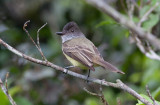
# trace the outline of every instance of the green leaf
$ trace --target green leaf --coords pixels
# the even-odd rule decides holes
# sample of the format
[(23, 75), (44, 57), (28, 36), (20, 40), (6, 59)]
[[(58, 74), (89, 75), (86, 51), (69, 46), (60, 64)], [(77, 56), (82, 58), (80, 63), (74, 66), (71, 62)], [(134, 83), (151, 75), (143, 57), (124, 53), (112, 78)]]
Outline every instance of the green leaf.
[(142, 74), (138, 72), (137, 73), (133, 73), (129, 78), (130, 81), (135, 83), (139, 81), (141, 78), (141, 76)]
[(21, 89), (19, 86), (15, 86), (9, 89), (10, 96), (11, 95), (12, 96), (19, 92)]
[(159, 96), (160, 96), (160, 87), (156, 89), (153, 93), (153, 97), (156, 98)]
[(160, 2), (160, 0), (151, 0), (151, 5), (154, 5), (158, 2)]
[(9, 105), (10, 102), (9, 101), (7, 97), (0, 88), (0, 104), (3, 105)]
[(159, 72), (160, 68), (159, 70), (160, 66), (160, 62), (158, 62), (151, 60), (147, 58), (144, 62), (145, 67), (144, 65), (145, 72), (142, 78), (142, 84), (144, 87), (147, 83), (149, 86), (152, 86), (152, 88), (155, 88), (159, 86), (158, 84), (160, 83), (159, 81), (160, 73)]
[(135, 23), (139, 22), (139, 18), (134, 16), (133, 19), (133, 20)]
[[(153, 101), (147, 96), (143, 94), (141, 94), (141, 96), (150, 102), (153, 103)], [(138, 103), (135, 105), (145, 105), (145, 104), (138, 100)], [(160, 103), (160, 102), (156, 101), (159, 105)]]
[(106, 25), (111, 24), (118, 24), (114, 21), (108, 20), (107, 21), (103, 21), (96, 25), (96, 28)]
[(87, 100), (86, 98), (85, 105), (99, 105), (98, 99), (94, 98), (88, 98)]
[[(1, 99), (0, 104), (3, 105), (9, 105), (10, 102), (9, 101), (7, 97), (3, 92), (4, 91), (0, 90), (0, 101)], [(20, 87), (18, 86), (16, 86), (12, 88), (9, 88), (9, 94), (13, 97), (11, 98), (15, 98), (12, 96), (14, 95), (18, 92), (20, 91)]]
[(140, 17), (143, 17), (146, 12), (152, 7), (148, 5), (146, 6), (145, 6), (141, 9), (140, 13)]
[(154, 26), (158, 23), (159, 19), (159, 15), (157, 14), (150, 14), (149, 16), (149, 20), (148, 20), (143, 23), (143, 28), (146, 30), (152, 31), (151, 30), (153, 27)]
[(125, 36), (128, 38), (130, 34), (131, 33), (127, 30), (125, 33)]
[(19, 97), (21, 96), (17, 97), (16, 96), (15, 100), (17, 104), (18, 105), (33, 105), (29, 100), (23, 97)]

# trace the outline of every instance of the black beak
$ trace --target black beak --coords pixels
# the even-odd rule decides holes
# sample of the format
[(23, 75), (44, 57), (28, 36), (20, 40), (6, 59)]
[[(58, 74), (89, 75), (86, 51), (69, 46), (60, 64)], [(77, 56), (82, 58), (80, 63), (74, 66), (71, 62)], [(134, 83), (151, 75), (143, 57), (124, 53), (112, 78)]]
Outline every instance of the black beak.
[(64, 33), (62, 32), (56, 32), (57, 35), (64, 35)]

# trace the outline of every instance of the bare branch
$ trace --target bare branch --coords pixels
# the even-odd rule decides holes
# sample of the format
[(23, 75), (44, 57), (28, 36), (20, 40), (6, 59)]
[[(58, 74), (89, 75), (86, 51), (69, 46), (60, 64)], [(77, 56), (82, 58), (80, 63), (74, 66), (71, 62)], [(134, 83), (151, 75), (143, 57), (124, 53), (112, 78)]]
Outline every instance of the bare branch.
[[(5, 85), (7, 90), (8, 90), (8, 88), (7, 81), (8, 83), (9, 72), (7, 72), (5, 80)], [(9, 91), (7, 91), (7, 92), (8, 92)]]
[(134, 36), (132, 36), (135, 41), (137, 46), (141, 52), (147, 56), (147, 57), (151, 59), (158, 60), (160, 61), (160, 56), (155, 53), (152, 49), (151, 47), (150, 49), (149, 45), (146, 52), (146, 49), (143, 45), (141, 41), (137, 36), (132, 33), (130, 33)]
[(147, 40), (151, 43), (151, 45), (158, 49), (160, 49), (160, 40), (151, 33), (145, 31), (140, 27), (138, 27), (133, 23), (134, 22), (128, 19), (124, 16), (118, 12), (113, 8), (105, 2), (103, 1), (105, 0), (86, 0), (88, 3), (94, 6), (105, 13), (111, 17), (116, 21), (120, 23), (120, 24), (125, 26), (133, 32), (137, 34), (138, 36), (143, 38)]
[(102, 91), (102, 82), (100, 85), (100, 98), (103, 104), (105, 105), (109, 105), (107, 101), (104, 96), (103, 92)]
[[(43, 52), (42, 52), (40, 47), (39, 46), (41, 45), (38, 46), (33, 39), (26, 28), (28, 24), (30, 21), (31, 20), (29, 20), (25, 22), (23, 28), (23, 29), (26, 33), (32, 42), (36, 47), (40, 53), (42, 57), (42, 59), (46, 60), (46, 58), (44, 56)], [(38, 31), (37, 33), (44, 27), (43, 25)], [(37, 36), (39, 37), (39, 33)], [(39, 39), (38, 38), (38, 40), (39, 40)]]
[(83, 90), (87, 92), (87, 93), (92, 95), (95, 96), (101, 96), (99, 94), (91, 92), (88, 90), (86, 90), (88, 89), (84, 87)]
[(40, 46), (39, 39), (39, 34), (40, 30), (46, 26), (48, 24), (46, 23), (38, 29), (37, 34), (37, 45), (42, 56), (42, 59), (46, 61), (47, 61), (47, 60), (42, 51)]
[(119, 98), (117, 98), (117, 105), (121, 105), (121, 102)]
[(152, 96), (149, 90), (149, 88), (147, 84), (146, 86), (146, 90), (148, 95), (153, 102), (153, 105), (159, 105)]
[(87, 76), (82, 75), (71, 71), (63, 68), (52, 63), (48, 61), (44, 61), (28, 56), (17, 50), (12, 47), (5, 42), (0, 38), (0, 44), (7, 48), (8, 50), (21, 57), (29, 61), (39, 64), (50, 67), (59, 71), (65, 72), (66, 73), (67, 71), (67, 74), (81, 79), (90, 81), (91, 82), (99, 84), (104, 86), (108, 86), (116, 88), (118, 88), (127, 92), (131, 95), (138, 99), (139, 100), (143, 103), (147, 105), (152, 105), (152, 103), (151, 103), (140, 95), (135, 91), (129, 87), (119, 80), (117, 80), (117, 83), (113, 83), (102, 80), (101, 80), (94, 78), (87, 78)]
[(140, 0), (140, 10), (143, 6), (143, 0)]
[(131, 21), (133, 19), (133, 15), (135, 4), (131, 1), (133, 0), (128, 0), (126, 1), (128, 9), (128, 14)]
[[(150, 46), (146, 46), (149, 48), (145, 48), (145, 47), (140, 39), (137, 35), (138, 34), (134, 34), (136, 33), (130, 31), (132, 39), (135, 40), (137, 46), (143, 54), (145, 54), (148, 58), (156, 60), (159, 60), (160, 62), (160, 56), (155, 53)], [(137, 26), (140, 27), (142, 23), (146, 20), (149, 15), (159, 4), (158, 1), (154, 6), (149, 9), (148, 12), (147, 11), (145, 15), (143, 15), (143, 16), (138, 23)]]
[(31, 36), (26, 28), (27, 27), (29, 22), (31, 21), (29, 20), (25, 22), (23, 28), (24, 32), (25, 31), (32, 42), (36, 47), (39, 51), (39, 49), (37, 45)]
[[(4, 81), (6, 81), (5, 85), (3, 83), (0, 77), (0, 84), (1, 88), (4, 93), (8, 98), (9, 100), (12, 105), (17, 105), (11, 96), (8, 91), (7, 83), (7, 79), (9, 75), (7, 72), (6, 76), (6, 80)], [(6, 85), (6, 87), (4, 86)]]
[[(104, 96), (101, 89), (100, 90), (101, 93), (99, 94), (91, 92), (85, 88), (83, 88), (85, 92), (86, 91), (89, 95), (90, 94), (94, 96), (98, 96), (101, 100), (104, 105), (109, 105), (105, 98), (104, 97)], [(101, 87), (100, 86), (100, 88), (101, 88)]]
[(140, 11), (141, 7), (139, 6), (138, 5), (135, 0), (132, 0), (132, 2), (136, 8)]
[(126, 8), (124, 2), (125, 4), (124, 0), (120, 0), (121, 5), (127, 15), (128, 12)]

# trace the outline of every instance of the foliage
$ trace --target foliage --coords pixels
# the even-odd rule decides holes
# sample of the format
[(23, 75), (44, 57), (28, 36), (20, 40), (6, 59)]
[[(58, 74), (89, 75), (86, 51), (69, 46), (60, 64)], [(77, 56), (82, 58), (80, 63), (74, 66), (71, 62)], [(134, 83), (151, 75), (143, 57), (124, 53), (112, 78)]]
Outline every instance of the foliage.
[[(153, 101), (147, 96), (143, 94), (141, 94), (141, 96), (149, 101), (149, 102), (153, 103)], [(138, 99), (138, 103), (135, 105), (146, 105), (144, 104), (140, 101)], [(159, 105), (160, 103), (160, 102), (156, 101)]]
[[(160, 62), (155, 60), (151, 60), (141, 53), (135, 44), (131, 44), (130, 39), (129, 41), (130, 35), (129, 30), (125, 27), (116, 22), (110, 17), (101, 12), (97, 9), (85, 3), (85, 1), (79, 0), (9, 0), (2, 0), (0, 3), (0, 37), (15, 48), (30, 56), (41, 59), (40, 54), (22, 29), (23, 25), (26, 20), (31, 20), (27, 28), (34, 40), (36, 41), (36, 35), (38, 28), (42, 26), (46, 21), (48, 25), (40, 31), (40, 42), (42, 50), (48, 60), (63, 67), (71, 65), (62, 54), (61, 47), (61, 39), (54, 33), (62, 30), (63, 26), (70, 21), (75, 21), (86, 36), (89, 39), (98, 47), (105, 60), (110, 62), (125, 72), (125, 75), (121, 75), (113, 73), (105, 73), (107, 72), (96, 67), (96, 72), (91, 72), (91, 77), (104, 78), (108, 81), (115, 82), (116, 79), (120, 79), (148, 100), (151, 101), (146, 95), (145, 86), (148, 84), (153, 97), (159, 102), (160, 102)], [(9, 91), (18, 105), (90, 105), (103, 105), (98, 97), (90, 95), (83, 91), (83, 87), (86, 87), (93, 92), (98, 93), (100, 87), (95, 84), (87, 84), (86, 82), (69, 76), (40, 65), (34, 64), (16, 56), (7, 50), (2, 46), (0, 46), (0, 76), (4, 81), (6, 72), (10, 72), (9, 81)], [(107, 88), (103, 88), (103, 92), (106, 99), (110, 105), (117, 105), (117, 99), (120, 99), (122, 105), (144, 105), (139, 101), (138, 101), (130, 95), (120, 90), (109, 87)], [(159, 37), (160, 33), (159, 29), (160, 29), (159, 21), (160, 6), (153, 11), (143, 23), (142, 26), (145, 30), (154, 33)], [(137, 23), (144, 14), (160, 0), (143, 0), (143, 5), (139, 11), (136, 7), (133, 18), (133, 21)], [(128, 18), (128, 14), (126, 13), (119, 0), (107, 0), (113, 7)], [(9, 105), (9, 101), (2, 91), (0, 89), (0, 104), (5, 105)], [(137, 0), (136, 3), (141, 7), (141, 0)], [(75, 71), (84, 74), (88, 73), (85, 71)], [(124, 2), (126, 9), (128, 5)]]

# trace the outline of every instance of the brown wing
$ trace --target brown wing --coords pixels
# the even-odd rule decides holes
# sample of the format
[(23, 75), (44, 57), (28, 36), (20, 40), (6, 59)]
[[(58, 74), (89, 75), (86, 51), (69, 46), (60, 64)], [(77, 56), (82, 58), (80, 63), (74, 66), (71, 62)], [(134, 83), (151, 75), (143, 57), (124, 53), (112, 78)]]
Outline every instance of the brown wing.
[(91, 41), (85, 38), (76, 38), (66, 43), (63, 43), (63, 48), (62, 48), (65, 54), (66, 54), (72, 58), (80, 62), (86, 66), (88, 67), (92, 67), (93, 69), (93, 64), (97, 64), (113, 72), (123, 73), (122, 74), (124, 73), (122, 72), (115, 67), (109, 63), (103, 60), (103, 59), (98, 50)]
[(63, 52), (70, 57), (75, 60), (90, 68), (90, 69), (94, 71), (96, 69), (94, 69), (92, 61), (89, 57), (90, 56), (85, 55), (85, 52), (84, 54), (79, 46), (76, 46), (72, 47), (74, 46), (67, 47), (63, 46)]

